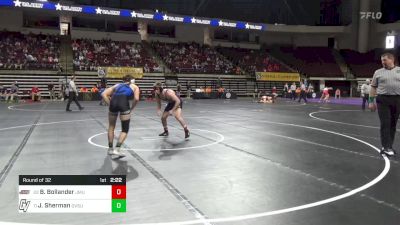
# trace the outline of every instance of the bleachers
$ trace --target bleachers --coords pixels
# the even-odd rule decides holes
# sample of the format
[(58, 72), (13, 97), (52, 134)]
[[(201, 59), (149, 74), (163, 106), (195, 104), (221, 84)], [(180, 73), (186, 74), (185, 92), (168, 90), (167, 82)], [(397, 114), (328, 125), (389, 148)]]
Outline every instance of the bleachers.
[[(62, 80), (65, 80), (65, 76), (50, 71), (48, 72), (43, 71), (39, 74), (24, 74), (10, 73), (6, 74), (4, 70), (0, 77), (0, 85), (4, 85), (7, 89), (14, 81), (18, 81), (19, 87), (20, 87), (19, 96), (28, 97), (28, 93), (35, 84), (39, 88), (44, 99), (48, 99), (49, 97), (48, 84), (52, 81), (55, 87), (56, 93), (60, 92)], [(187, 83), (189, 80), (193, 90), (194, 89), (204, 87), (211, 87), (215, 88), (214, 83), (215, 85), (219, 77), (215, 75), (197, 75), (180, 75), (177, 81), (181, 84), (184, 97), (187, 91)], [(247, 81), (245, 76), (229, 75), (221, 75), (221, 82), (224, 87), (233, 91), (239, 96), (245, 96), (254, 90), (254, 87), (247, 87)], [(142, 95), (147, 96), (150, 94), (153, 89), (153, 84), (156, 82), (165, 82), (165, 75), (158, 73), (146, 73), (142, 79), (136, 79), (135, 82), (141, 88)], [(77, 77), (76, 84), (78, 88), (85, 87), (89, 89), (98, 82), (100, 81), (96, 72), (88, 71), (77, 71), (76, 74)], [(118, 79), (108, 79), (107, 86), (111, 86), (121, 81)], [(267, 84), (266, 86), (260, 86), (259, 90), (268, 89), (273, 86)], [(176, 89), (176, 86), (168, 88)]]
[(202, 45), (195, 43), (183, 43), (173, 44), (156, 42), (152, 42), (151, 44), (153, 48), (159, 55), (168, 66), (174, 73), (187, 74), (236, 74), (236, 69), (231, 62), (226, 59), (222, 56), (214, 49), (208, 46)]
[(60, 56), (60, 41), (58, 36), (45, 35), (41, 34), (38, 35), (34, 34), (24, 34), (17, 32), (2, 31), (0, 34), (0, 69), (5, 70), (11, 70), (15, 69), (22, 70), (57, 70)]
[[(181, 86), (182, 95), (186, 97), (188, 81), (192, 89), (193, 90), (207, 87), (211, 87), (215, 91), (217, 87), (219, 82), (226, 90), (230, 90), (235, 93), (240, 97), (246, 97), (253, 96), (254, 90), (256, 86), (259, 92), (265, 93), (271, 93), (272, 88), (275, 86), (278, 90), (278, 94), (281, 94), (285, 82), (274, 82), (260, 81), (256, 82), (247, 80), (246, 76), (240, 75), (224, 75), (223, 77), (212, 75), (186, 75), (182, 74), (178, 76), (178, 81)], [(220, 77), (220, 81), (218, 81), (218, 77)], [(175, 86), (170, 88), (175, 89)]]
[[(182, 88), (183, 95), (186, 95), (188, 82), (190, 82), (191, 89), (194, 90), (200, 88), (210, 87), (215, 90), (217, 86), (218, 80), (218, 76), (214, 75), (185, 75), (181, 74), (178, 78), (178, 81)], [(227, 75), (228, 76), (220, 77), (220, 81), (223, 87), (230, 90), (234, 92), (239, 96), (246, 96), (247, 91), (246, 80), (245, 76)], [(171, 87), (174, 89), (176, 87)]]
[[(149, 95), (149, 93), (153, 90), (153, 86), (155, 82), (164, 82), (165, 78), (163, 74), (157, 73), (147, 73), (140, 79), (135, 79), (135, 82), (139, 87), (143, 95)], [(87, 71), (79, 71), (75, 74), (77, 74), (77, 78), (76, 83), (78, 87), (87, 87), (87, 88), (91, 87), (99, 81), (99, 79), (97, 73)], [(117, 83), (121, 82), (121, 79), (107, 79), (107, 83), (108, 87), (109, 87)]]
[(293, 67), (302, 73), (308, 76), (321, 77), (343, 77), (343, 74), (340, 69), (335, 59), (331, 49), (327, 47), (300, 47), (296, 48), (286, 47), (281, 47), (280, 49), (281, 59), (286, 61), (288, 65)]
[[(23, 97), (28, 97), (28, 93), (35, 85), (40, 89), (43, 99), (49, 98), (48, 84), (53, 82), (55, 89), (56, 93), (60, 92), (62, 80), (65, 80), (65, 76), (49, 71), (43, 71), (39, 73), (24, 74), (20, 74), (13, 72), (7, 73), (7, 71), (3, 71), (0, 75), (0, 84), (8, 88), (14, 81), (18, 81), (19, 89), (19, 95)], [(139, 86), (141, 90), (144, 95), (148, 94), (152, 90), (153, 84), (157, 81), (164, 82), (165, 78), (162, 74), (152, 73), (150, 74), (145, 74), (142, 79), (136, 79), (136, 82)], [(93, 87), (93, 85), (97, 84), (100, 80), (96, 72), (77, 71), (76, 74), (77, 78), (76, 83), (77, 87), (80, 88), (85, 87), (89, 89)], [(107, 85), (111, 86), (119, 82), (121, 82), (120, 79), (107, 79)]]
[[(155, 61), (154, 55), (158, 55), (172, 70), (177, 76), (182, 88), (182, 93), (186, 93), (187, 81), (191, 81), (192, 89), (213, 86), (220, 75), (222, 85), (227, 89), (234, 91), (240, 96), (245, 96), (254, 91), (254, 85), (249, 85), (249, 77), (236, 70), (240, 67), (248, 73), (253, 75), (255, 71), (276, 72), (291, 72), (295, 69), (309, 77), (343, 77), (331, 49), (326, 47), (280, 47), (278, 51), (282, 54), (278, 56), (271, 50), (256, 50), (237, 48), (214, 48), (204, 45), (193, 43), (182, 43), (174, 44), (155, 42), (148, 46), (138, 43), (103, 40), (76, 39), (72, 43), (74, 67), (78, 86), (90, 88), (99, 81), (96, 71), (98, 66), (121, 66), (144, 67), (145, 75), (143, 79), (138, 79), (137, 84), (141, 87), (143, 94), (147, 95), (151, 92), (154, 82), (166, 80), (164, 74), (155, 72), (162, 70)], [(7, 87), (17, 79), (20, 87), (20, 94), (26, 96), (33, 86), (37, 85), (41, 91), (44, 98), (49, 97), (48, 84), (53, 81), (57, 92), (60, 88), (59, 81), (65, 77), (56, 71), (61, 49), (59, 37), (46, 35), (23, 34), (12, 32), (0, 32), (0, 76), (0, 84)], [(371, 77), (374, 71), (381, 67), (379, 57), (383, 50), (379, 49), (363, 54), (350, 50), (341, 50), (340, 52), (356, 77)], [(258, 90), (270, 92), (272, 87), (276, 85), (279, 93), (283, 86), (283, 82), (253, 82), (258, 84)], [(113, 85), (120, 80), (110, 79), (108, 84)], [(37, 42), (34, 48), (31, 42)], [(12, 49), (11, 43), (15, 45)], [(155, 51), (148, 51), (149, 48)]]
[(143, 67), (145, 72), (161, 72), (162, 68), (158, 65), (153, 57), (148, 54), (141, 43), (121, 42), (106, 40), (78, 39), (73, 41), (72, 45), (73, 51), (73, 61), (75, 70), (84, 71), (97, 71), (98, 67), (110, 66), (119, 67), (117, 66), (138, 67)]
[(234, 64), (239, 66), (251, 74), (254, 74), (254, 72), (292, 72), (292, 69), (283, 64), (274, 58), (269, 54), (267, 50), (255, 50), (239, 48), (217, 48), (217, 50), (227, 58), (233, 62)]
[(52, 82), (54, 83), (55, 89), (56, 92), (60, 90), (59, 79), (63, 77), (52, 71), (40, 71), (28, 73), (16, 73), (16, 71), (12, 71), (8, 72), (3, 70), (1, 75), (0, 73), (0, 84), (7, 88), (15, 81), (18, 81), (19, 91), (18, 95), (22, 97), (28, 97), (31, 90), (33, 86), (37, 86), (41, 92), (42, 96), (45, 98), (49, 97), (48, 85)]
[(341, 54), (355, 76), (361, 78), (369, 78), (373, 76), (375, 70), (376, 70), (382, 67), (380, 61), (380, 56), (383, 51), (384, 50), (378, 49), (372, 50), (366, 53), (360, 53), (356, 51), (347, 49), (345, 49), (340, 51)]

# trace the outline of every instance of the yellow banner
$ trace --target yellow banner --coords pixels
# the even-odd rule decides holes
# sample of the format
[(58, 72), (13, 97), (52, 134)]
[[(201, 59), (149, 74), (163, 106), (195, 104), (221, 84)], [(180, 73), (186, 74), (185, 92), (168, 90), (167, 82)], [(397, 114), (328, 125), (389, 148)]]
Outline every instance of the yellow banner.
[(276, 72), (256, 72), (256, 80), (259, 81), (300, 81), (300, 74), (298, 73), (294, 73)]
[(132, 75), (135, 79), (139, 79), (143, 77), (143, 68), (125, 67), (103, 67), (105, 74), (107, 78), (121, 78), (126, 75)]

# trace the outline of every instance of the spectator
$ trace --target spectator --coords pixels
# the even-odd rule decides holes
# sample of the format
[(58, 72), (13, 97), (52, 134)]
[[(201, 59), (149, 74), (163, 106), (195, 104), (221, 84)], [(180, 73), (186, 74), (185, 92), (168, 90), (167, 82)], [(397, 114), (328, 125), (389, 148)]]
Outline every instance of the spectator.
[(362, 104), (362, 110), (365, 111), (365, 103), (368, 102), (369, 98), (369, 94), (371, 89), (370, 82), (369, 78), (368, 80), (367, 78), (366, 83), (365, 83), (361, 86), (361, 90)]
[(41, 94), (39, 88), (35, 85), (34, 85), (31, 90), (31, 95), (32, 101), (40, 101), (41, 98)]
[(235, 70), (231, 62), (227, 61), (218, 53), (213, 49), (207, 46), (194, 43), (189, 43), (169, 44), (156, 42), (152, 42), (152, 46), (166, 63), (174, 72), (183, 73), (213, 73), (222, 74), (226, 73), (231, 74), (235, 74)]
[(10, 87), (10, 89), (7, 95), (6, 96), (6, 100), (8, 103), (9, 99), (9, 97), (11, 102), (13, 101), (15, 97), (18, 97), (19, 86), (17, 81), (15, 81)]
[(278, 97), (277, 89), (274, 85), (271, 92), (271, 93), (274, 100), (276, 100), (277, 96)]
[(0, 100), (3, 100), (1, 99), (5, 100), (6, 98), (6, 88), (2, 85), (0, 85)]
[(218, 51), (245, 70), (251, 74), (262, 71), (265, 72), (291, 72), (290, 68), (282, 65), (279, 61), (272, 58), (270, 56), (266, 50), (252, 50), (236, 48), (217, 48)]
[(222, 98), (223, 94), (224, 94), (225, 90), (221, 85), (218, 89), (218, 98)]
[(91, 89), (91, 92), (95, 93), (99, 92), (99, 88), (98, 90), (96, 83)]
[(156, 72), (162, 72), (162, 68), (158, 65), (154, 65), (153, 67), (153, 71)]
[(176, 87), (176, 91), (177, 89), (176, 94), (180, 99), (181, 93), (182, 89), (181, 91), (181, 85), (178, 83)]
[(291, 97), (292, 100), (296, 100), (296, 88), (297, 90), (296, 85), (294, 81), (290, 87)]
[(255, 99), (257, 95), (257, 99), (260, 99), (260, 91), (259, 93), (258, 88), (256, 85), (254, 88), (253, 99)]
[[(7, 53), (7, 60), (3, 59), (0, 59), (2, 66), (0, 64), (0, 68), (5, 69), (54, 69), (55, 67), (54, 58), (59, 56), (59, 51), (58, 51), (60, 43), (58, 38), (55, 36), (51, 36), (28, 34), (23, 34), (15, 32), (10, 32), (4, 31), (0, 33), (0, 52)], [(46, 61), (42, 60), (41, 56), (49, 57), (53, 59), (49, 62), (48, 58)], [(41, 40), (46, 39), (46, 41), (44, 44)]]
[(236, 73), (235, 71), (236, 75), (240, 75), (241, 74), (241, 70), (239, 66), (236, 66)]
[(107, 88), (105, 84), (104, 86), (99, 82), (98, 81), (97, 87), (99, 91), (99, 95), (101, 100), (100, 101), (99, 105), (104, 105), (106, 106), (107, 104), (102, 96), (101, 96), (102, 94), (105, 90)]
[(19, 69), (22, 70), (23, 68), (23, 66), (19, 58), (16, 63), (14, 65), (15, 69)]
[(335, 99), (340, 99), (341, 97), (341, 91), (338, 87), (335, 92)]
[(74, 67), (79, 68), (80, 66), (80, 61), (75, 59), (74, 58), (73, 63)]
[(88, 92), (88, 89), (85, 87), (81, 87), (79, 91), (79, 92), (84, 93)]
[(27, 62), (32, 62), (36, 61), (34, 57), (30, 54), (26, 54), (28, 55), (25, 55), (27, 60), (29, 61)]
[(285, 83), (283, 91), (283, 97), (286, 98), (287, 98), (288, 93), (289, 89), (288, 83)]
[(191, 89), (192, 89), (190, 81), (187, 81), (187, 86), (186, 84), (187, 88), (187, 98), (190, 98), (191, 96)]
[(143, 68), (145, 73), (151, 72), (150, 71), (150, 70), (147, 64), (145, 64), (144, 68)]
[(309, 93), (313, 93), (314, 92), (314, 88), (312, 84), (310, 83), (308, 86), (308, 91)]
[(303, 100), (304, 98), (305, 103), (307, 103), (306, 87), (306, 85), (305, 84), (301, 82), (300, 85), (300, 94), (298, 102), (300, 103), (302, 98)]
[(310, 83), (309, 83), (307, 92), (308, 96), (308, 97), (312, 98), (311, 97), (315, 98), (316, 95), (314, 95), (314, 88), (312, 84)]
[(103, 64), (107, 66), (111, 63), (110, 62), (107, 58), (108, 57), (106, 57), (103, 62), (105, 63)]
[(48, 88), (50, 96), (50, 100), (54, 101), (55, 99), (54, 84), (52, 80), (50, 84), (48, 84)]
[(151, 72), (155, 69), (161, 71), (153, 58), (149, 56), (147, 52), (141, 47), (141, 44), (135, 44), (124, 42), (116, 42), (108, 40), (97, 40), (79, 39), (74, 41), (72, 45), (74, 53), (74, 68), (77, 70), (89, 70), (93, 71), (97, 70), (97, 67), (104, 66), (121, 66), (144, 67), (147, 63), (147, 68), (144, 68), (145, 72)]

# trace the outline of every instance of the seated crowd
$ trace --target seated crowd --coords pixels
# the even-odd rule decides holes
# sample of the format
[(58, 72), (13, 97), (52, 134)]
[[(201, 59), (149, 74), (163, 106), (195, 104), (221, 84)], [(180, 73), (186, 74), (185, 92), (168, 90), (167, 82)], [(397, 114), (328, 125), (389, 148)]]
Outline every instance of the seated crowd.
[[(306, 76), (319, 77), (344, 77), (343, 73), (336, 61), (337, 55), (336, 50), (326, 47), (281, 47), (271, 56), (272, 50), (257, 50), (238, 48), (212, 47), (196, 43), (179, 43), (175, 44), (156, 42), (152, 42), (151, 46), (160, 59), (153, 55), (153, 50), (147, 51), (142, 43), (106, 40), (76, 39), (72, 41), (73, 66), (76, 71), (95, 71), (100, 67), (110, 66), (119, 67), (142, 67), (145, 73), (164, 72), (163, 68), (156, 61), (161, 60), (175, 73), (224, 74), (254, 74), (254, 72), (292, 72), (294, 68)], [(14, 32), (4, 30), (0, 32), (0, 70), (60, 70), (61, 47), (60, 36), (50, 35)], [(363, 54), (353, 50), (341, 50), (340, 53), (353, 74), (357, 77), (370, 77), (376, 69), (380, 68), (380, 54), (383, 49), (376, 49)]]
[(140, 43), (122, 42), (107, 40), (78, 39), (73, 41), (72, 45), (73, 53), (73, 59), (74, 69), (77, 70), (96, 71), (98, 67), (104, 67), (108, 66), (117, 67), (143, 67), (144, 72), (162, 72), (162, 68), (158, 65), (152, 57), (148, 54)]
[(154, 42), (152, 44), (153, 49), (159, 54), (166, 64), (173, 72), (178, 73), (200, 73), (223, 74), (240, 74), (241, 72), (239, 68), (235, 66), (229, 61), (212, 48), (208, 46), (195, 43), (183, 43), (173, 44)]
[(60, 41), (58, 37), (49, 35), (24, 34), (17, 32), (10, 32), (4, 31), (0, 33), (0, 69), (14, 70), (17, 69), (21, 70), (32, 69), (37, 69), (54, 70), (58, 69), (60, 53)]
[(290, 68), (284, 65), (277, 60), (270, 56), (266, 50), (256, 50), (236, 48), (218, 48), (218, 51), (225, 56), (230, 60), (251, 74), (254, 74), (254, 72), (291, 72)]
[[(27, 100), (36, 101), (40, 101), (44, 97), (48, 98), (53, 101), (59, 99), (64, 99), (63, 96), (67, 92), (64, 93), (66, 87), (60, 83), (56, 84), (52, 81), (47, 84), (47, 88), (42, 86), (40, 87), (34, 83), (31, 88), (25, 88), (21, 89), (20, 86), (21, 84), (17, 81), (12, 82), (12, 83), (4, 85), (5, 84), (0, 84), (0, 101), (3, 100), (7, 102), (17, 102), (22, 99)], [(89, 88), (82, 86), (77, 90), (81, 93), (86, 93), (90, 92), (95, 93), (100, 93), (104, 91), (105, 87), (101, 82), (97, 82), (97, 84), (95, 84)], [(56, 90), (56, 86), (59, 88)]]

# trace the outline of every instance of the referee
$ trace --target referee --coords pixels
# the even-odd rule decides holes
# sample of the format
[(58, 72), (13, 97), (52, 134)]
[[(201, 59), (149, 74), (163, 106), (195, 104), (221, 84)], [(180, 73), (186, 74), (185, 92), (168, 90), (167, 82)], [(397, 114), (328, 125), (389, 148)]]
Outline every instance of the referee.
[(393, 149), (393, 144), (395, 136), (397, 122), (400, 112), (400, 67), (395, 66), (395, 58), (393, 54), (389, 53), (385, 53), (381, 56), (382, 68), (375, 71), (371, 85), (370, 96), (370, 102), (373, 102), (375, 95), (377, 104), (379, 118), (381, 123), (380, 130), (381, 141), (382, 149), (380, 153), (389, 156), (393, 156), (397, 153)]
[(301, 82), (300, 84), (300, 88), (301, 90), (298, 102), (300, 103), (302, 98), (303, 100), (304, 98), (305, 103), (307, 103), (307, 99), (306, 96), (307, 98), (306, 91), (306, 86), (305, 84)]
[(78, 91), (76, 87), (75, 82), (76, 77), (77, 76), (73, 75), (70, 80), (67, 87), (69, 92), (69, 97), (68, 102), (66, 107), (66, 111), (69, 112), (73, 110), (70, 110), (70, 105), (72, 101), (74, 101), (78, 107), (80, 111), (81, 110), (85, 109), (79, 103), (77, 98), (78, 94)]

